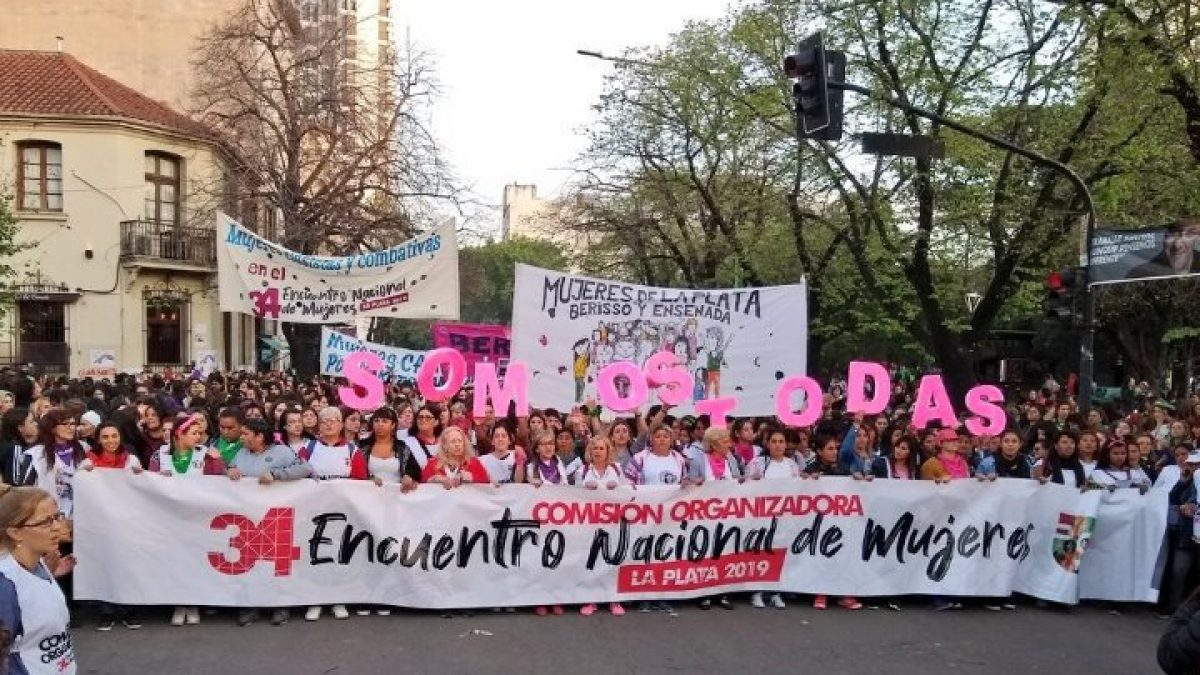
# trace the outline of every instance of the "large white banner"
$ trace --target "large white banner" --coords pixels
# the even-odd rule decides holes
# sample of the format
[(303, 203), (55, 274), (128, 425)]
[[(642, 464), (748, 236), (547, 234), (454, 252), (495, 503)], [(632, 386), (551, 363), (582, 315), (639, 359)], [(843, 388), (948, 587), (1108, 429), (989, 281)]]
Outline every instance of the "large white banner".
[(676, 414), (691, 414), (695, 400), (735, 395), (739, 400), (735, 415), (773, 415), (775, 391), (783, 377), (806, 374), (807, 328), (807, 296), (805, 284), (759, 288), (698, 290), (657, 288), (593, 279), (518, 264), (514, 291), (512, 360), (526, 362), (531, 373), (530, 402), (533, 406), (566, 409), (597, 397), (596, 374), (614, 360), (641, 363), (658, 351), (670, 350), (695, 379), (691, 399), (675, 409)]
[(416, 380), (417, 372), (423, 362), (427, 352), (388, 346), (352, 337), (322, 326), (320, 358), (321, 373), (325, 375), (344, 376), (344, 360), (348, 354), (360, 351), (369, 351), (379, 356), (384, 361), (384, 370), (378, 375), (385, 380)]
[[(410, 493), (364, 481), (274, 483), (268, 486), (216, 477), (178, 478), (100, 470), (76, 475), (75, 590), (77, 598), (141, 605), (286, 606), (337, 603), (368, 603), (430, 608), (506, 606), (694, 597), (727, 591), (767, 590), (862, 595), (1006, 596), (1015, 591), (1069, 604), (1077, 601), (1080, 564), (1094, 529), (1097, 495), (1032, 480), (958, 481), (943, 486), (923, 481), (782, 480), (594, 491), (571, 487), (465, 486), (451, 491), (428, 485)], [(1112, 547), (1150, 547), (1143, 537), (1112, 532)]]
[(1079, 577), (1080, 598), (1121, 602), (1156, 602), (1159, 594), (1154, 582), (1156, 563), (1166, 526), (1169, 490), (1161, 487), (1149, 490), (1144, 496), (1134, 489), (1117, 490), (1112, 493), (1097, 491), (1098, 506), (1095, 535), (1087, 552), (1087, 562), (1081, 569)]
[(340, 257), (312, 256), (287, 250), (254, 234), (224, 214), (217, 214), (218, 279), (221, 310), (296, 323), (350, 323), (361, 317), (459, 319), (458, 253), (454, 226), (446, 226), (388, 249)]

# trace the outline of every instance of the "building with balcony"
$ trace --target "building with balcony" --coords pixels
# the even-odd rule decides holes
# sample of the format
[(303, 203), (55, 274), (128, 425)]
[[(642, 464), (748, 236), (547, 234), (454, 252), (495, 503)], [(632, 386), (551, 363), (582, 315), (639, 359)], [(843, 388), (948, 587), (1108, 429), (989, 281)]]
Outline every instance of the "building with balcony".
[(207, 128), (103, 74), (65, 53), (0, 50), (0, 193), (11, 196), (10, 207), (18, 221), (18, 242), (27, 246), (12, 262), (18, 273), (13, 301), (0, 318), (0, 363), (32, 363), (48, 372), (79, 375), (144, 368), (182, 368), (205, 361), (224, 368), (253, 364), (256, 326), (252, 317), (220, 313), (216, 288), (215, 211), (223, 207), (230, 170), (225, 151)]

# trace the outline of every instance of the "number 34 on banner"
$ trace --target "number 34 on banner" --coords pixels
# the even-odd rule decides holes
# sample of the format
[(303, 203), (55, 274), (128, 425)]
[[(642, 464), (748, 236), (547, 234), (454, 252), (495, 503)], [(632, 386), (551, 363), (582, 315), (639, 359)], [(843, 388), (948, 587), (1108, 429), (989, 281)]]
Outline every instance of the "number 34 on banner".
[(222, 531), (233, 527), (237, 532), (229, 540), (229, 548), (238, 555), (232, 561), (225, 552), (208, 552), (208, 559), (211, 566), (221, 573), (233, 576), (246, 573), (259, 561), (273, 562), (276, 576), (290, 576), (292, 563), (300, 558), (300, 548), (293, 545), (294, 508), (277, 508), (268, 509), (261, 521), (257, 524), (244, 515), (227, 513), (214, 517), (210, 524), (211, 529)]
[(249, 294), (254, 303), (254, 313), (257, 318), (273, 318), (278, 319), (280, 315), (281, 307), (278, 288), (271, 287), (263, 291), (250, 291)]

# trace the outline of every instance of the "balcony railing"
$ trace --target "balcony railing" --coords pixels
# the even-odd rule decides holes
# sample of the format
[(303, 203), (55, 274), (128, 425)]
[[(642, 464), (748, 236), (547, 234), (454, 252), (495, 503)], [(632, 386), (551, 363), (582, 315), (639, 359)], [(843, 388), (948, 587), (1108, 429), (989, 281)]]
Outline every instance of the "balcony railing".
[(177, 263), (188, 266), (215, 268), (216, 264), (215, 232), (211, 229), (179, 226), (172, 223), (142, 220), (121, 222), (121, 259), (161, 263)]

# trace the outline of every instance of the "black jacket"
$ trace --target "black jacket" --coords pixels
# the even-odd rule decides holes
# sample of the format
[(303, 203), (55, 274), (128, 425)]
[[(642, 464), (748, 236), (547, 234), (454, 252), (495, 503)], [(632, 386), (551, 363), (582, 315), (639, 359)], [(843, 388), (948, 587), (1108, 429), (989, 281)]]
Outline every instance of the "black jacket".
[(37, 474), (32, 461), (32, 457), (26, 456), (22, 447), (10, 442), (0, 443), (0, 480), (9, 485), (32, 485), (36, 482)]
[(1200, 594), (1194, 593), (1172, 616), (1159, 642), (1157, 650), (1157, 659), (1160, 666), (1167, 675), (1193, 675), (1200, 670)]

